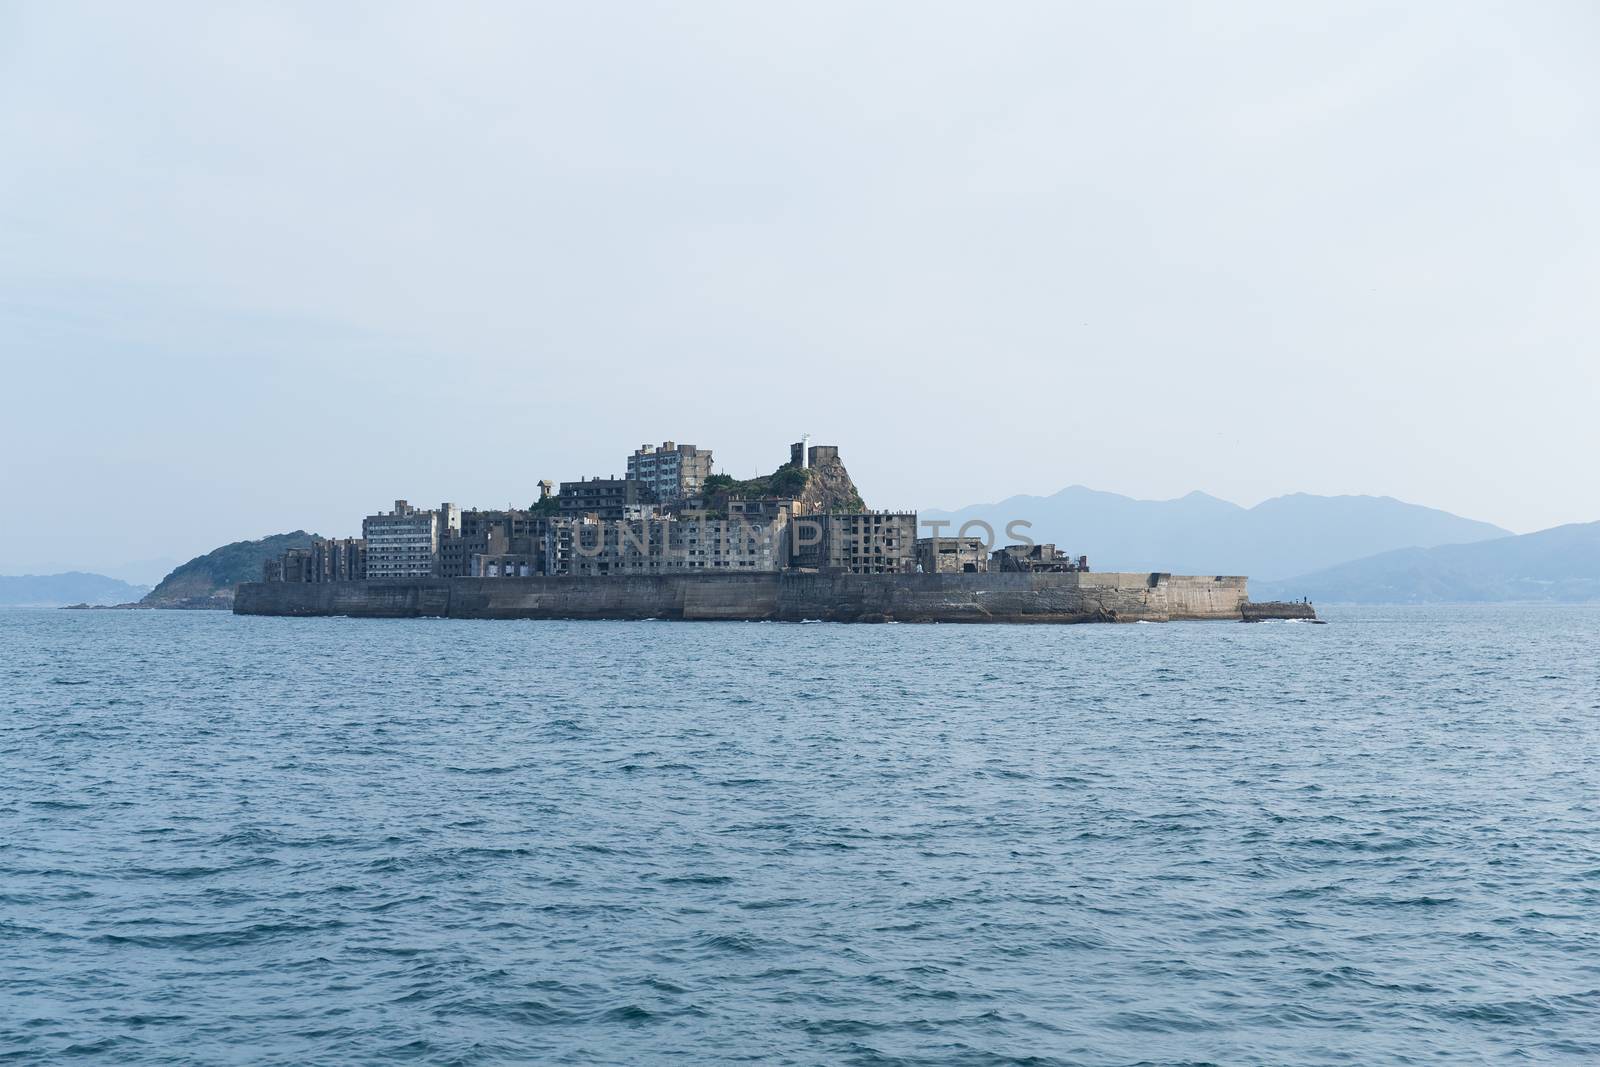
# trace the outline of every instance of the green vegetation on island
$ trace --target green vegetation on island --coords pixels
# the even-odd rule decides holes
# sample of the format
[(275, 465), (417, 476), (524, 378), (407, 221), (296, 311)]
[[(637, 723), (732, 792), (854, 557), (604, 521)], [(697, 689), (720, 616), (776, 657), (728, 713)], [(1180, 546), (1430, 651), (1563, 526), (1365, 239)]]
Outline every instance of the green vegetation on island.
[(742, 480), (723, 474), (714, 474), (705, 479), (702, 488), (708, 497), (725, 493), (730, 496), (752, 498), (771, 497), (802, 500), (810, 511), (837, 513), (861, 512), (867, 510), (864, 501), (842, 463), (836, 459), (815, 467), (800, 467), (791, 462), (783, 464), (770, 474)]
[(302, 530), (257, 539), (234, 542), (192, 559), (170, 572), (157, 587), (139, 601), (139, 606), (156, 607), (230, 608), (236, 586), (241, 582), (260, 581), (264, 560), (278, 557), (291, 548), (309, 548), (317, 536)]
[(744, 497), (765, 497), (800, 498), (810, 480), (811, 471), (791, 464), (784, 464), (768, 475), (741, 480), (726, 474), (713, 474), (706, 478), (702, 488), (708, 495), (726, 492), (730, 495)]

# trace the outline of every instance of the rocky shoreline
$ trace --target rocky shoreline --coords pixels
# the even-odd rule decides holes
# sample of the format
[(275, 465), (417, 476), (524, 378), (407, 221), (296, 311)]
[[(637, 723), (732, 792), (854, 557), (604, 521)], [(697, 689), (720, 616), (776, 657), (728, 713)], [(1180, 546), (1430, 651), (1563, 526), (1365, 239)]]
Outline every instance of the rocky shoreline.
[(153, 602), (137, 602), (109, 605), (99, 605), (83, 603), (63, 606), (61, 610), (200, 610), (231, 611), (233, 607), (233, 595), (219, 596), (176, 598)]

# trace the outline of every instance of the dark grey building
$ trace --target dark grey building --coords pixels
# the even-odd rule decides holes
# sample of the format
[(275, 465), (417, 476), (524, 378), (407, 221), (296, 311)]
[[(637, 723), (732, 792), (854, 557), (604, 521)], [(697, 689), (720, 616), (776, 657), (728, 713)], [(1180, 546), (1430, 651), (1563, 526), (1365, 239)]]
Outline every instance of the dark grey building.
[(594, 478), (572, 482), (562, 481), (559, 496), (560, 516), (571, 519), (594, 516), (602, 520), (615, 520), (649, 518), (659, 514), (659, 498), (654, 490), (637, 480), (610, 478)]

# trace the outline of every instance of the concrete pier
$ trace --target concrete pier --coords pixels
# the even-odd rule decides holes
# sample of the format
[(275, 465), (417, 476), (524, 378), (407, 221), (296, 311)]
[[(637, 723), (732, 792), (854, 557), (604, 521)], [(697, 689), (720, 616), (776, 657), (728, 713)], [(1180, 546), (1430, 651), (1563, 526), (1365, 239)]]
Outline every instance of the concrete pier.
[(1292, 620), (1317, 621), (1314, 606), (1305, 602), (1270, 601), (1257, 603), (1247, 602), (1242, 606), (1243, 621), (1252, 622), (1275, 620)]

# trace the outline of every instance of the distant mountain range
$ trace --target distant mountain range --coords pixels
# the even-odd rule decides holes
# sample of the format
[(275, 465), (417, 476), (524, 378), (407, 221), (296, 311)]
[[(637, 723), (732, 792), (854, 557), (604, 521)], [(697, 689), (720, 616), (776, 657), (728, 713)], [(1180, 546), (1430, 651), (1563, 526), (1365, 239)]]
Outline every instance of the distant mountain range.
[(1569, 602), (1600, 601), (1600, 522), (1562, 526), (1529, 534), (1473, 543), (1390, 551), (1282, 581), (1250, 584), (1253, 599), (1308, 596), (1316, 602), (1421, 603), (1524, 601)]
[(1074, 555), (1087, 555), (1094, 570), (1163, 571), (1176, 573), (1248, 575), (1255, 583), (1307, 573), (1395, 549), (1475, 542), (1510, 536), (1509, 530), (1387, 497), (1287, 495), (1247, 508), (1196, 491), (1176, 500), (1147, 501), (1073, 485), (1049, 497), (1021, 496), (951, 512), (923, 511), (921, 519), (950, 519), (953, 525), (943, 533), (952, 537), (963, 522), (976, 518), (990, 522), (1000, 543), (1006, 543), (1005, 524), (1021, 518), (1034, 524), (1027, 533), (1035, 542), (1052, 542)]
[(73, 572), (43, 576), (0, 576), (0, 606), (33, 606), (56, 607), (76, 605), (164, 608), (231, 608), (235, 587), (239, 582), (260, 580), (263, 561), (292, 548), (309, 547), (315, 535), (301, 530), (250, 541), (232, 542), (174, 568), (154, 589), (93, 573)]
[(135, 585), (103, 575), (74, 571), (48, 575), (0, 576), (0, 606), (15, 607), (53, 607), (84, 603), (94, 605), (111, 605), (137, 600), (150, 591), (148, 586)]
[(131, 561), (109, 567), (103, 568), (104, 572), (135, 585), (142, 585), (153, 588), (173, 569), (183, 561), (174, 557), (159, 557), (150, 559)]

